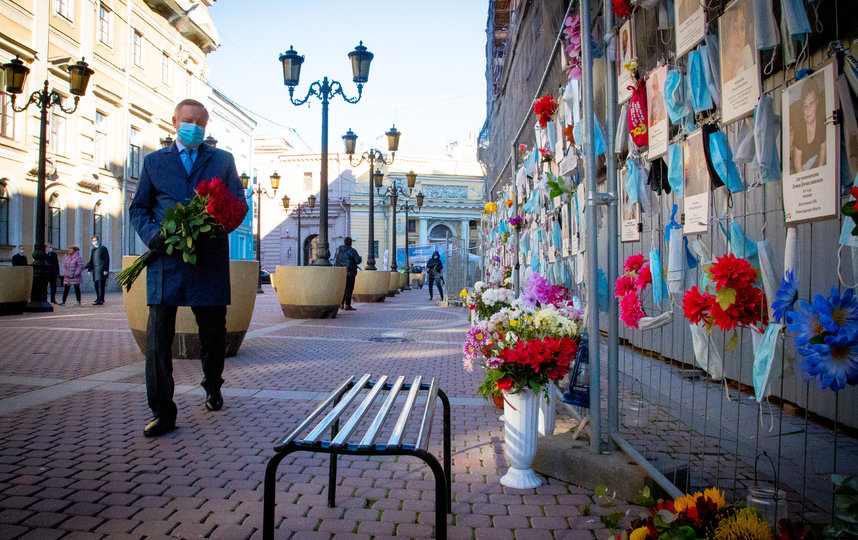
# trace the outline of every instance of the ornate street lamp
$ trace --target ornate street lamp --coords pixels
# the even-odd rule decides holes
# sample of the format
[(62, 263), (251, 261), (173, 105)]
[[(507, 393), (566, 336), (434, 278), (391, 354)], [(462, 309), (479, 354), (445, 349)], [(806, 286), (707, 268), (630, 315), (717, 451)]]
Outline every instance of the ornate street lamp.
[[(259, 267), (258, 285), (257, 294), (264, 293), (262, 286), (261, 247), (261, 197), (263, 193), (268, 199), (274, 199), (281, 177), (276, 171), (270, 175), (270, 180), (273, 193), (269, 194), (265, 188), (255, 184), (248, 195), (245, 198), (249, 200), (256, 196), (257, 198), (257, 242), (256, 257)], [(240, 178), (243, 189), (246, 190), (248, 186), (250, 178), (247, 174), (243, 173)]]
[(288, 87), (290, 100), (293, 105), (300, 106), (307, 102), (311, 95), (321, 99), (322, 107), (320, 197), (320, 224), (318, 248), (312, 265), (330, 266), (330, 253), (328, 239), (328, 103), (334, 96), (339, 95), (348, 103), (357, 103), (361, 98), (363, 85), (368, 81), (368, 73), (373, 56), (361, 42), (348, 56), (352, 64), (353, 81), (357, 86), (357, 98), (350, 98), (346, 96), (340, 83), (324, 77), (321, 82), (317, 81), (312, 83), (304, 99), (294, 100), (294, 89), (299, 83), (301, 66), (305, 59), (290, 46), (289, 50), (278, 57), (283, 66), (284, 84)]
[[(302, 266), (302, 255), (303, 247), (301, 241), (301, 221), (303, 205), (299, 203), (296, 208), (297, 220), (298, 220), (297, 235), (298, 252), (297, 257), (297, 266)], [(316, 202), (316, 196), (311, 194), (308, 198), (307, 205), (308, 207), (307, 212), (311, 211), (314, 207)], [(282, 203), (285, 210), (288, 214), (290, 203), (290, 198), (285, 194), (282, 199)]]
[[(422, 191), (417, 193), (416, 198), (416, 205), (410, 204), (407, 198), (405, 202), (399, 205), (399, 210), (404, 211), (405, 213), (405, 270), (408, 275), (405, 288), (406, 290), (410, 290), (410, 279), (411, 267), (409, 261), (409, 256), (408, 252), (409, 246), (408, 238), (409, 212), (419, 213), (419, 212), (423, 205), (425, 197)], [(414, 174), (413, 171), (408, 174)], [(409, 184), (411, 183), (409, 178)]]
[(50, 269), (45, 257), (45, 195), (48, 110), (56, 104), (65, 114), (73, 114), (76, 110), (81, 96), (85, 95), (89, 80), (94, 72), (83, 59), (74, 64), (69, 65), (67, 69), (70, 76), (68, 92), (74, 96), (74, 106), (68, 110), (63, 105), (63, 96), (54, 89), (49, 89), (49, 81), (45, 79), (43, 89), (32, 93), (27, 103), (19, 108), (15, 106), (16, 96), (22, 93), (26, 78), (30, 70), (18, 57), (2, 65), (6, 82), (6, 92), (11, 94), (11, 107), (16, 112), (22, 112), (35, 103), (40, 109), (40, 123), (38, 169), (36, 203), (36, 218), (33, 257), (33, 283), (30, 300), (24, 309), (29, 312), (50, 312), (54, 309), (47, 301), (47, 287)]
[(218, 143), (218, 140), (211, 135), (209, 134), (204, 140), (203, 142), (208, 146), (210, 146), (216, 148)]
[(352, 167), (356, 167), (365, 161), (369, 162), (370, 168), (369, 191), (368, 257), (365, 270), (376, 270), (374, 247), (374, 197), (373, 186), (380, 188), (383, 182), (383, 174), (375, 167), (375, 163), (379, 162), (388, 166), (393, 164), (398, 146), (401, 133), (393, 125), (390, 131), (386, 132), (388, 140), (388, 150), (392, 153), (389, 162), (382, 152), (376, 149), (371, 149), (363, 153), (357, 162), (353, 161), (357, 136), (351, 129), (342, 137), (345, 144), (345, 150), (349, 157), (349, 161)]
[(167, 148), (171, 146), (173, 142), (173, 140), (170, 134), (166, 134), (168, 135), (164, 138), (160, 138), (160, 143), (162, 148)]
[[(386, 189), (384, 193), (380, 193), (381, 183), (376, 183), (376, 187), (379, 191), (379, 195), (386, 199), (389, 198), (392, 210), (391, 245), (390, 271), (397, 271), (396, 235), (396, 216), (397, 208), (406, 212), (406, 268), (408, 265), (407, 224), (408, 216), (408, 212), (415, 209), (419, 210), (423, 203), (425, 197), (420, 191), (417, 195), (417, 206), (411, 205), (406, 201), (411, 195), (416, 183), (417, 174), (412, 170), (404, 176), (406, 176), (407, 191), (397, 183), (396, 179), (391, 179), (391, 183)], [(404, 203), (398, 206), (398, 201), (399, 197), (406, 199)]]

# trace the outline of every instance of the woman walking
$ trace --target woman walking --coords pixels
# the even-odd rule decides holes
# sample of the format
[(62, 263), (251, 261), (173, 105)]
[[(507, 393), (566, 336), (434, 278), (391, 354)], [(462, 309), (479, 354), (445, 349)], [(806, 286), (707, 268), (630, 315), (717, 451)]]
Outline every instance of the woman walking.
[(77, 307), (81, 305), (81, 296), (80, 287), (82, 280), (83, 264), (79, 247), (73, 245), (69, 246), (69, 252), (64, 261), (64, 290), (61, 305), (65, 305), (71, 286), (74, 286), (75, 293), (77, 302), (76, 303)]

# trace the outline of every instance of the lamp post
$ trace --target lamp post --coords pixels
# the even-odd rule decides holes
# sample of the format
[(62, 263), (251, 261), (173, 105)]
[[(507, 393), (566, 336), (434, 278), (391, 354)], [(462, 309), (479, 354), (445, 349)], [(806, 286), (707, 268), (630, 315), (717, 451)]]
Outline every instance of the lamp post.
[(383, 174), (375, 167), (375, 163), (379, 162), (388, 166), (393, 164), (398, 146), (401, 133), (393, 125), (389, 131), (385, 133), (388, 139), (388, 148), (392, 155), (389, 162), (382, 152), (376, 149), (372, 149), (362, 154), (356, 164), (352, 158), (355, 152), (355, 147), (357, 136), (350, 128), (343, 138), (345, 145), (345, 150), (349, 157), (349, 161), (352, 167), (358, 167), (363, 161), (368, 161), (370, 166), (369, 195), (368, 254), (365, 270), (376, 270), (374, 246), (374, 197), (373, 186), (381, 188), (383, 180)]
[[(405, 212), (405, 271), (408, 276), (406, 280), (405, 290), (410, 290), (410, 276), (411, 268), (409, 262), (408, 250), (409, 246), (408, 239), (409, 211), (416, 213), (418, 213), (422, 207), (425, 197), (421, 191), (416, 194), (416, 205), (412, 204), (406, 199), (404, 203), (400, 204), (399, 209)], [(413, 171), (408, 174), (414, 174)]]
[(160, 143), (162, 148), (166, 148), (172, 145), (173, 141), (173, 140), (170, 134), (166, 134), (168, 135), (164, 138), (160, 138)]
[(357, 103), (361, 98), (363, 84), (367, 82), (370, 65), (373, 56), (361, 42), (348, 56), (352, 63), (353, 81), (357, 86), (357, 98), (350, 98), (346, 96), (340, 83), (324, 77), (321, 82), (317, 81), (312, 83), (305, 98), (296, 101), (293, 96), (294, 89), (299, 83), (301, 65), (304, 61), (304, 57), (298, 54), (292, 47), (286, 52), (280, 55), (279, 59), (283, 66), (284, 84), (288, 87), (290, 100), (293, 105), (300, 106), (307, 102), (311, 95), (321, 99), (322, 107), (320, 194), (320, 218), (319, 241), (316, 257), (311, 264), (321, 266), (331, 266), (328, 237), (328, 103), (334, 96), (339, 95), (348, 103)]
[[(408, 191), (406, 192), (404, 188), (397, 183), (395, 179), (391, 179), (391, 183), (382, 195), (379, 191), (379, 195), (385, 198), (390, 198), (392, 211), (391, 244), (391, 258), (390, 271), (397, 271), (396, 236), (396, 215), (398, 200), (400, 196), (406, 198), (410, 196), (415, 185), (417, 176), (413, 170), (405, 174), (407, 183)], [(376, 185), (376, 189), (380, 190), (381, 186), (379, 181)], [(422, 201), (422, 192), (419, 195)], [(407, 233), (407, 222), (406, 224), (406, 235)], [(407, 255), (407, 244), (406, 246), (406, 257)]]
[[(297, 262), (297, 266), (301, 266), (302, 264), (301, 258), (303, 249), (301, 242), (301, 226), (302, 204), (299, 203), (296, 209), (298, 225), (297, 230), (297, 242), (298, 246)], [(290, 203), (290, 199), (287, 195), (283, 195), (282, 202), (283, 206), (288, 215)], [(316, 196), (311, 194), (308, 198), (308, 209), (311, 210), (315, 207)]]
[(5, 74), (6, 90), (11, 96), (11, 107), (16, 112), (22, 112), (35, 103), (40, 109), (40, 122), (38, 168), (36, 203), (36, 219), (34, 235), (33, 265), (33, 283), (30, 300), (24, 309), (29, 312), (52, 312), (53, 308), (47, 301), (47, 284), (49, 277), (49, 266), (45, 258), (45, 209), (46, 157), (48, 110), (55, 105), (68, 115), (76, 111), (81, 96), (85, 95), (90, 77), (94, 72), (83, 59), (74, 64), (69, 65), (67, 69), (70, 76), (68, 92), (74, 96), (74, 106), (69, 109), (63, 108), (63, 96), (54, 89), (49, 89), (49, 81), (45, 79), (43, 89), (33, 92), (26, 104), (19, 108), (15, 106), (16, 96), (22, 93), (26, 78), (30, 69), (17, 57), (2, 66)]
[[(270, 199), (274, 199), (281, 177), (276, 171), (270, 175), (271, 186), (274, 193), (269, 194), (265, 188), (255, 184), (246, 199), (252, 199), (253, 195), (257, 197), (257, 249), (256, 254), (259, 267), (258, 286), (257, 294), (261, 294), (264, 292), (262, 288), (261, 245), (261, 197), (263, 194)], [(246, 190), (249, 182), (249, 176), (245, 173), (241, 173), (240, 178), (243, 189)]]

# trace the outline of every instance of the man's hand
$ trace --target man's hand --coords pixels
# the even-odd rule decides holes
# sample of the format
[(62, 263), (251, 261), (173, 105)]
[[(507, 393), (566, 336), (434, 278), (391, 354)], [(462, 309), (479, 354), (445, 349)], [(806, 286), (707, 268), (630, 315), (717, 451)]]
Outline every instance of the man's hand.
[(109, 272), (108, 271), (104, 271), (103, 274), (104, 276), (108, 276)]
[(164, 252), (166, 249), (166, 242), (164, 238), (159, 234), (151, 240), (148, 246), (151, 250)]

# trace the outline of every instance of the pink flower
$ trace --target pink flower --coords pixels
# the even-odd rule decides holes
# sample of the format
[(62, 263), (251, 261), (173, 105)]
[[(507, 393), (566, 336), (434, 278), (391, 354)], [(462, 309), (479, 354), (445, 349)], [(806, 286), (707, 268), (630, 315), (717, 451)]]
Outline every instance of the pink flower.
[(635, 292), (630, 292), (622, 297), (620, 300), (620, 307), (621, 313), (620, 318), (625, 325), (632, 328), (638, 328), (638, 323), (645, 315), (641, 305), (639, 295)]
[(651, 269), (650, 265), (645, 265), (639, 272), (639, 274), (636, 280), (636, 285), (638, 289), (644, 289), (647, 285), (652, 283)]
[(615, 295), (617, 298), (621, 298), (629, 293), (635, 293), (636, 289), (635, 278), (630, 275), (623, 275), (618, 278), (615, 284)]
[(623, 267), (625, 272), (638, 272), (645, 262), (644, 256), (641, 254), (635, 254), (628, 257), (625, 262)]

